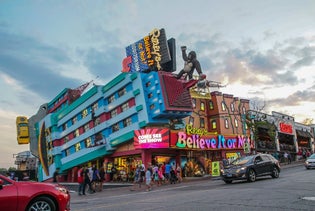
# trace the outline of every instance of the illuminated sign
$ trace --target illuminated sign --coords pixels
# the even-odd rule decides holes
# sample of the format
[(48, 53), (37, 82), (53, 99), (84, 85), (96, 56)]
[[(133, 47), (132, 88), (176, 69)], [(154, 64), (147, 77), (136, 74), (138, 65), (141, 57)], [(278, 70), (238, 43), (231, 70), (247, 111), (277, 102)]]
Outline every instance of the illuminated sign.
[(212, 169), (211, 167), (212, 171), (212, 176), (220, 176), (220, 166), (219, 161), (215, 161), (213, 162), (212, 163)]
[(169, 146), (169, 130), (167, 129), (150, 128), (146, 129), (136, 130), (134, 132), (134, 143), (135, 149), (152, 148), (168, 148)]
[(254, 143), (250, 139), (250, 138), (245, 136), (239, 135), (232, 136), (214, 135), (210, 133), (203, 129), (192, 128), (191, 126), (186, 126), (186, 132), (171, 133), (171, 146), (174, 146), (178, 148), (185, 149), (199, 149), (203, 150), (220, 149), (243, 149), (245, 144), (248, 143), (252, 149), (254, 147)]
[(291, 134), (293, 133), (293, 130), (292, 125), (283, 123), (282, 121), (281, 123), (279, 123), (280, 132)]
[(148, 36), (146, 36), (142, 39), (126, 47), (126, 58), (123, 60), (122, 65), (123, 67), (122, 72), (142, 72), (150, 70), (162, 70), (162, 65), (170, 61), (171, 61), (171, 57), (170, 52), (167, 41), (165, 31), (164, 29), (155, 29), (150, 32)]

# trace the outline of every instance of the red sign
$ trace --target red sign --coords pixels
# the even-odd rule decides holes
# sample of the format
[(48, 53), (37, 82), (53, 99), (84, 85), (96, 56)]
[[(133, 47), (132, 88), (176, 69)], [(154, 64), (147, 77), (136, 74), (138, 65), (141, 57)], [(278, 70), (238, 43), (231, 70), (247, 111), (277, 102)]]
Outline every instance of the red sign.
[(279, 123), (280, 132), (291, 134), (293, 133), (293, 130), (292, 125), (283, 123), (281, 123), (283, 122)]
[(155, 148), (168, 148), (169, 146), (169, 138), (170, 140), (169, 133), (169, 129), (147, 128), (149, 129), (134, 130), (134, 145), (135, 149)]

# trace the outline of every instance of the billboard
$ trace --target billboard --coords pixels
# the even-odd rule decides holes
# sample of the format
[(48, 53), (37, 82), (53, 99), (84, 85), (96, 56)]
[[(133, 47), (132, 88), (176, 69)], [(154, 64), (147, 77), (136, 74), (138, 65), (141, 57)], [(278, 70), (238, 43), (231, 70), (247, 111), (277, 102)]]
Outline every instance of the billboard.
[[(174, 54), (173, 49), (175, 49), (175, 40), (170, 40), (168, 43), (166, 36), (165, 31), (162, 27), (162, 29), (154, 29), (146, 36), (142, 39), (126, 47), (126, 58), (123, 60), (122, 65), (123, 67), (122, 72), (145, 72), (153, 70), (158, 71), (163, 69), (163, 65), (167, 64), (169, 65), (172, 60), (171, 53)], [(170, 51), (169, 44), (171, 47), (172, 53)], [(175, 71), (174, 69), (170, 71)]]
[(153, 128), (148, 128), (146, 129), (135, 130), (134, 133), (134, 145), (135, 149), (139, 149), (158, 148), (168, 148), (169, 146), (169, 129)]

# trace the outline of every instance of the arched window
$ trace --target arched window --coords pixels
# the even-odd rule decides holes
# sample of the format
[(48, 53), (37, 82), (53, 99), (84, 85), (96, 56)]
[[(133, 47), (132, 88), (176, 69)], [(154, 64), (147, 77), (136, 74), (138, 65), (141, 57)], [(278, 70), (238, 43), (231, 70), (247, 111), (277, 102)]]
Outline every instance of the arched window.
[(209, 109), (212, 110), (214, 109), (213, 101), (211, 99), (209, 102)]
[(222, 101), (221, 106), (223, 111), (226, 111), (226, 106), (224, 101)]
[(216, 129), (217, 127), (217, 125), (216, 120), (213, 120), (211, 121), (212, 129)]
[(227, 117), (225, 120), (225, 128), (229, 129), (227, 128), (229, 128), (229, 123)]
[(235, 117), (234, 121), (235, 127), (238, 128), (238, 121)]

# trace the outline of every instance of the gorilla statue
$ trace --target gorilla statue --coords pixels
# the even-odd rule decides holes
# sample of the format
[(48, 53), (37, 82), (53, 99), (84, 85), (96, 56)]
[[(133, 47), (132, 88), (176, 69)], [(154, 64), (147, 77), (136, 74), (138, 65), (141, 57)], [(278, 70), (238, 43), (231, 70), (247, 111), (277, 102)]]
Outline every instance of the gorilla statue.
[(200, 77), (201, 74), (202, 76), (202, 72), (200, 64), (198, 60), (197, 61), (197, 56), (195, 51), (190, 51), (188, 55), (188, 57), (186, 53), (186, 46), (181, 46), (183, 60), (185, 61), (184, 67), (179, 73), (176, 78), (179, 79), (185, 74), (186, 74), (185, 79), (186, 79), (188, 75), (189, 80), (193, 78), (193, 73), (195, 69), (196, 69)]

